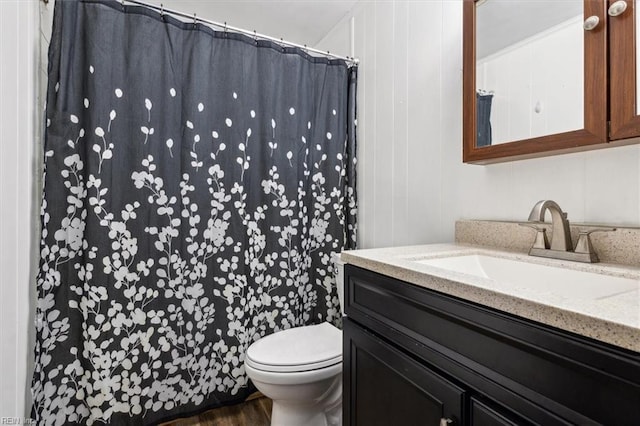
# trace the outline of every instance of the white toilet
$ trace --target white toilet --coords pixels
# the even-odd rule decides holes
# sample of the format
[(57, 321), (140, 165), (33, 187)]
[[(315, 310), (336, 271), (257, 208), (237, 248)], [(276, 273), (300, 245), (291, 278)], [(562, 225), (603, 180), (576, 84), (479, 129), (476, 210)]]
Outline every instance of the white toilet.
[[(321, 324), (293, 328), (277, 332), (253, 343), (247, 350), (245, 362), (246, 373), (258, 390), (273, 401), (271, 426), (342, 426), (342, 331), (327, 322)], [(337, 258), (333, 258), (337, 269), (337, 282), (341, 311), (343, 310), (343, 263)]]

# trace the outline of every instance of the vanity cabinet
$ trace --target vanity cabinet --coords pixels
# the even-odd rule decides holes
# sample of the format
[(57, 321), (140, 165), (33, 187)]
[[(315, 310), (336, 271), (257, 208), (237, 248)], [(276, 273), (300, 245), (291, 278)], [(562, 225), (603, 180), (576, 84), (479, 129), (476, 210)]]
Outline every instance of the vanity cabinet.
[(442, 419), (449, 419), (457, 423), (462, 417), (465, 390), (441, 376), (426, 366), (382, 339), (346, 319), (344, 323), (344, 332), (347, 337), (345, 344), (349, 346), (351, 390), (350, 399), (354, 405), (349, 415), (351, 420), (346, 424), (361, 425), (438, 425)]
[[(529, 16), (515, 15), (511, 20), (509, 2), (491, 2), (464, 0), (463, 78), (463, 159), (465, 163), (485, 164), (595, 149), (638, 142), (640, 133), (640, 73), (637, 69), (640, 36), (638, 10), (640, 0), (591, 0), (548, 3), (537, 2), (541, 14)], [(518, 18), (527, 20), (519, 27), (528, 27), (529, 23), (552, 19), (546, 28), (541, 22), (538, 32), (517, 39), (517, 28), (509, 27), (501, 35), (498, 31), (485, 36), (487, 40), (516, 37), (512, 45), (496, 47), (483, 57), (483, 49), (477, 48), (483, 34), (477, 21), (481, 11), (482, 7), (486, 17), (506, 11), (496, 22), (509, 22)], [(562, 15), (562, 5), (581, 5), (580, 15), (559, 24), (553, 17)], [(559, 32), (559, 40), (544, 44), (540, 41), (555, 31)], [(521, 0), (516, 9), (523, 10), (536, 1)], [(625, 3), (625, 10), (612, 17), (610, 11)], [(521, 50), (529, 43), (536, 46), (529, 51)], [(486, 91), (493, 100), (481, 101)], [(491, 76), (483, 78), (486, 69), (492, 70)], [(580, 63), (577, 72), (573, 69), (576, 61)], [(579, 42), (565, 43), (568, 38)], [(560, 51), (548, 53), (556, 47)], [(595, 25), (584, 24), (589, 20)]]
[(475, 397), (470, 397), (470, 419), (469, 423), (472, 425), (481, 426), (516, 426), (520, 424), (526, 424), (522, 419), (518, 420), (514, 418), (507, 418), (508, 415), (499, 411)]
[(345, 425), (522, 425), (608, 424), (617, 425), (640, 425), (640, 354), (579, 336), (350, 265), (345, 266), (346, 316), (344, 320), (343, 419)]

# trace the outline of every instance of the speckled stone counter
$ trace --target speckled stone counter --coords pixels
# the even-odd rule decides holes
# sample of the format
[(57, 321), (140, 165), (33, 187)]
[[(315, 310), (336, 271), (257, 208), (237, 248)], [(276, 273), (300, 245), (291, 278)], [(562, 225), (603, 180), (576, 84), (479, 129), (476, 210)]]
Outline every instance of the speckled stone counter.
[[(485, 247), (515, 251), (528, 252), (535, 238), (536, 231), (528, 227), (520, 226), (518, 222), (478, 220), (458, 220), (455, 226), (455, 243), (474, 245)], [(571, 223), (570, 227), (573, 246), (577, 241), (579, 232), (596, 227), (616, 228), (615, 232), (597, 232), (590, 235), (591, 242), (601, 262), (612, 263), (640, 267), (640, 228), (606, 225), (575, 224)], [(552, 240), (552, 231), (551, 224), (542, 224), (541, 226), (547, 229), (548, 240)]]
[[(435, 244), (428, 245), (345, 251), (341, 256), (343, 261), (384, 275), (467, 300), (561, 329), (635, 351), (640, 353), (640, 268), (601, 263), (588, 264), (533, 257), (517, 251), (503, 251), (456, 244)], [(460, 273), (415, 262), (416, 259), (435, 258), (471, 254), (482, 254), (533, 263), (638, 280), (638, 289), (611, 296), (594, 299), (582, 298), (578, 289), (570, 298), (549, 292), (545, 292), (513, 283), (508, 285), (493, 280)]]

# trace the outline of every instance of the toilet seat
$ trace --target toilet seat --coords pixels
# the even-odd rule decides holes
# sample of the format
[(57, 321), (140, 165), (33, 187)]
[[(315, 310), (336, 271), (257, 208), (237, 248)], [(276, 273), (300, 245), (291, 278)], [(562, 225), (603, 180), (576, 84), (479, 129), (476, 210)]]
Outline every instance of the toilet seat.
[(342, 362), (342, 331), (326, 322), (321, 324), (294, 328), (274, 333), (255, 342), (248, 348), (245, 361), (248, 366), (254, 369), (269, 372), (292, 373), (316, 370), (332, 366)]

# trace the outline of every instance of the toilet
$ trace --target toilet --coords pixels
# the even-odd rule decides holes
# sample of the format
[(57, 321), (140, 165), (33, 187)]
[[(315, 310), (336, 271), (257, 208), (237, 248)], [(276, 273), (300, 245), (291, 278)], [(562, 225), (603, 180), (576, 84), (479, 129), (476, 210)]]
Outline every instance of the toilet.
[[(254, 342), (246, 351), (245, 368), (247, 374), (258, 390), (273, 401), (271, 420), (271, 426), (341, 426), (342, 419), (342, 331), (326, 321), (322, 324), (297, 327), (277, 332)], [(338, 293), (342, 314), (343, 314), (343, 264), (337, 255), (333, 260), (336, 264)]]

